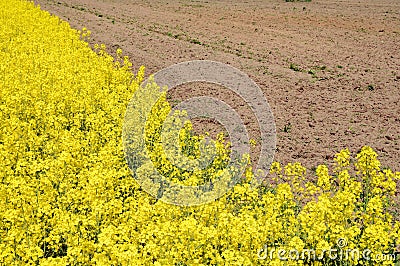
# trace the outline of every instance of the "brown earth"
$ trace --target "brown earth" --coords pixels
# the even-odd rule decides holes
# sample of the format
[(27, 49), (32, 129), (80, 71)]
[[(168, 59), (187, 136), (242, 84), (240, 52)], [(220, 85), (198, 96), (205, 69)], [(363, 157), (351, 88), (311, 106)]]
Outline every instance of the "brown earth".
[[(109, 0), (34, 0), (44, 9), (70, 23), (72, 27), (79, 29), (86, 27), (92, 32), (91, 43), (105, 43), (112, 54), (119, 47), (130, 57), (136, 70), (142, 65), (146, 66), (148, 75), (175, 63), (197, 59), (205, 59), (223, 62), (238, 68), (249, 75), (261, 88), (271, 107), (277, 127), (277, 151), (274, 159), (283, 163), (298, 161), (310, 169), (321, 163), (328, 163), (336, 152), (346, 147), (356, 153), (363, 145), (370, 145), (378, 152), (383, 166), (399, 171), (400, 151), (400, 51), (400, 2), (396, 0), (323, 0), (313, 0), (309, 2), (287, 2), (283, 0), (213, 1), (198, 0), (163, 1)], [(178, 102), (191, 96), (204, 94), (219, 97), (238, 108), (253, 136), (257, 136), (257, 126), (250, 112), (237, 97), (233, 96), (221, 88), (202, 86), (177, 88), (170, 93), (170, 102)], [(213, 130), (212, 121), (204, 122), (196, 127)]]

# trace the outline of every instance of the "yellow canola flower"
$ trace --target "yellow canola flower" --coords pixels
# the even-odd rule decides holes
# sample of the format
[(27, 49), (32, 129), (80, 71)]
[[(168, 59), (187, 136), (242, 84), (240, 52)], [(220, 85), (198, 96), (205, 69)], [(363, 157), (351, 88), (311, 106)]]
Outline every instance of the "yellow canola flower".
[(324, 191), (329, 191), (331, 188), (331, 183), (330, 185), (331, 179), (330, 175), (329, 177), (328, 167), (324, 165), (317, 166), (316, 173), (318, 177), (318, 181), (317, 183), (319, 187), (323, 188)]

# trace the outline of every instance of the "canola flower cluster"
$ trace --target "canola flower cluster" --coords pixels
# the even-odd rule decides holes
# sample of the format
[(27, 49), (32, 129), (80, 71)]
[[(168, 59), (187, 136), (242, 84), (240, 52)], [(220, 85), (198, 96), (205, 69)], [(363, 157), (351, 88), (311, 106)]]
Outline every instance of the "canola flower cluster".
[(191, 123), (185, 110), (172, 112), (171, 107), (166, 100), (166, 91), (162, 89), (151, 78), (135, 92), (126, 111), (123, 131), (124, 147), (128, 163), (136, 179), (144, 190), (148, 192), (156, 198), (172, 204), (190, 206), (208, 203), (222, 196), (237, 183), (241, 180), (243, 173), (249, 165), (250, 159), (248, 155), (231, 157), (230, 143), (226, 142), (222, 133), (218, 135), (216, 140), (210, 139), (206, 140), (206, 135), (194, 135)]
[[(375, 255), (393, 253), (398, 245), (400, 224), (390, 212), (400, 174), (382, 168), (376, 154), (370, 147), (364, 147), (354, 158), (347, 149), (336, 154), (334, 170), (322, 165), (317, 167), (314, 182), (298, 162), (283, 167), (277, 162), (271, 166), (271, 173), (277, 182), (266, 182), (255, 189), (250, 183), (255, 175), (248, 167), (243, 178), (228, 194), (208, 204), (190, 207), (170, 205), (149, 195), (136, 183), (137, 173), (132, 174), (125, 161), (122, 134), (124, 114), (131, 96), (137, 91), (144, 76), (144, 69), (140, 68), (136, 76), (132, 74), (132, 65), (119, 49), (116, 59), (107, 54), (104, 46), (96, 46), (93, 51), (84, 39), (91, 33), (87, 30), (77, 31), (58, 18), (42, 10), (31, 2), (16, 0), (0, 0), (0, 252), (0, 265), (394, 265), (394, 261), (379, 261)], [(171, 180), (189, 185), (213, 180), (215, 174), (226, 166), (229, 145), (220, 138), (214, 144), (217, 155), (209, 168), (200, 173), (192, 171), (186, 175), (167, 161), (160, 148), (160, 125), (165, 116), (154, 115), (147, 121), (145, 142), (151, 160), (162, 173), (170, 175)], [(307, 248), (318, 251), (336, 247), (339, 239), (346, 239), (348, 248), (368, 249), (372, 251), (371, 260), (367, 261), (357, 258), (341, 261), (304, 259), (283, 261), (277, 258), (260, 260), (257, 251), (265, 245), (276, 248), (303, 250)], [(179, 135), (182, 153), (191, 158), (198, 158), (202, 137), (192, 135), (189, 121)], [(163, 97), (152, 112), (162, 114), (171, 109)], [(138, 99), (136, 105), (146, 107), (147, 99)], [(138, 165), (138, 171), (146, 166)], [(138, 151), (138, 160), (142, 154)]]

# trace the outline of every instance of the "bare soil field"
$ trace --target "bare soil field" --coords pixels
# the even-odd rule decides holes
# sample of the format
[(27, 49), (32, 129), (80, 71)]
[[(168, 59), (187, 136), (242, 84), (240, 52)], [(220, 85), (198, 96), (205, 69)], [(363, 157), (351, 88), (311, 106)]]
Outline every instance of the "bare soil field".
[[(329, 163), (335, 153), (346, 147), (355, 152), (365, 145), (369, 145), (377, 151), (384, 166), (400, 171), (400, 0), (313, 0), (309, 2), (286, 2), (282, 0), (215, 1), (207, 0), (192, 1), (188, 0), (163, 1), (109, 0), (34, 0), (44, 9), (68, 22), (76, 29), (88, 28), (92, 33), (90, 43), (105, 43), (111, 55), (119, 47), (129, 56), (136, 70), (143, 64), (148, 75), (173, 64), (190, 60), (205, 59), (227, 63), (246, 73), (259, 85), (268, 101), (274, 115), (277, 129), (277, 148), (275, 160), (285, 163), (298, 161), (310, 169), (321, 163)], [(197, 86), (183, 86), (171, 91), (169, 97), (172, 103), (197, 95), (210, 95), (221, 98), (239, 110), (253, 137), (257, 138), (257, 126), (252, 115), (241, 99), (221, 88), (203, 85)], [(215, 130), (213, 121), (197, 121), (197, 128)]]

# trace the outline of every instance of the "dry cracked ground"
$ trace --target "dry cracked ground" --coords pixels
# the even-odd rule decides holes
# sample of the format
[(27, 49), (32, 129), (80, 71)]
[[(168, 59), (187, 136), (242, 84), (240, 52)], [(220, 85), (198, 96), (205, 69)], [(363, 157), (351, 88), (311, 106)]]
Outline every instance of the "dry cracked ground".
[[(285, 163), (298, 161), (310, 169), (321, 163), (330, 163), (335, 153), (346, 147), (356, 153), (363, 145), (369, 145), (377, 151), (383, 166), (399, 171), (400, 151), (400, 4), (398, 0), (313, 0), (309, 2), (287, 2), (283, 0), (213, 1), (176, 0), (172, 1), (98, 0), (35, 0), (42, 8), (68, 22), (76, 29), (88, 28), (92, 33), (90, 43), (104, 43), (112, 55), (118, 47), (133, 60), (135, 71), (143, 64), (148, 75), (176, 63), (198, 59), (206, 59), (226, 63), (246, 73), (260, 86), (274, 114), (277, 131), (277, 144), (275, 160)], [(250, 110), (242, 100), (225, 89), (205, 84), (179, 86), (168, 94), (172, 104), (194, 96), (203, 95), (218, 97), (236, 108), (255, 139), (259, 136), (258, 126)], [(212, 131), (219, 128), (214, 121), (200, 118), (195, 127)]]

